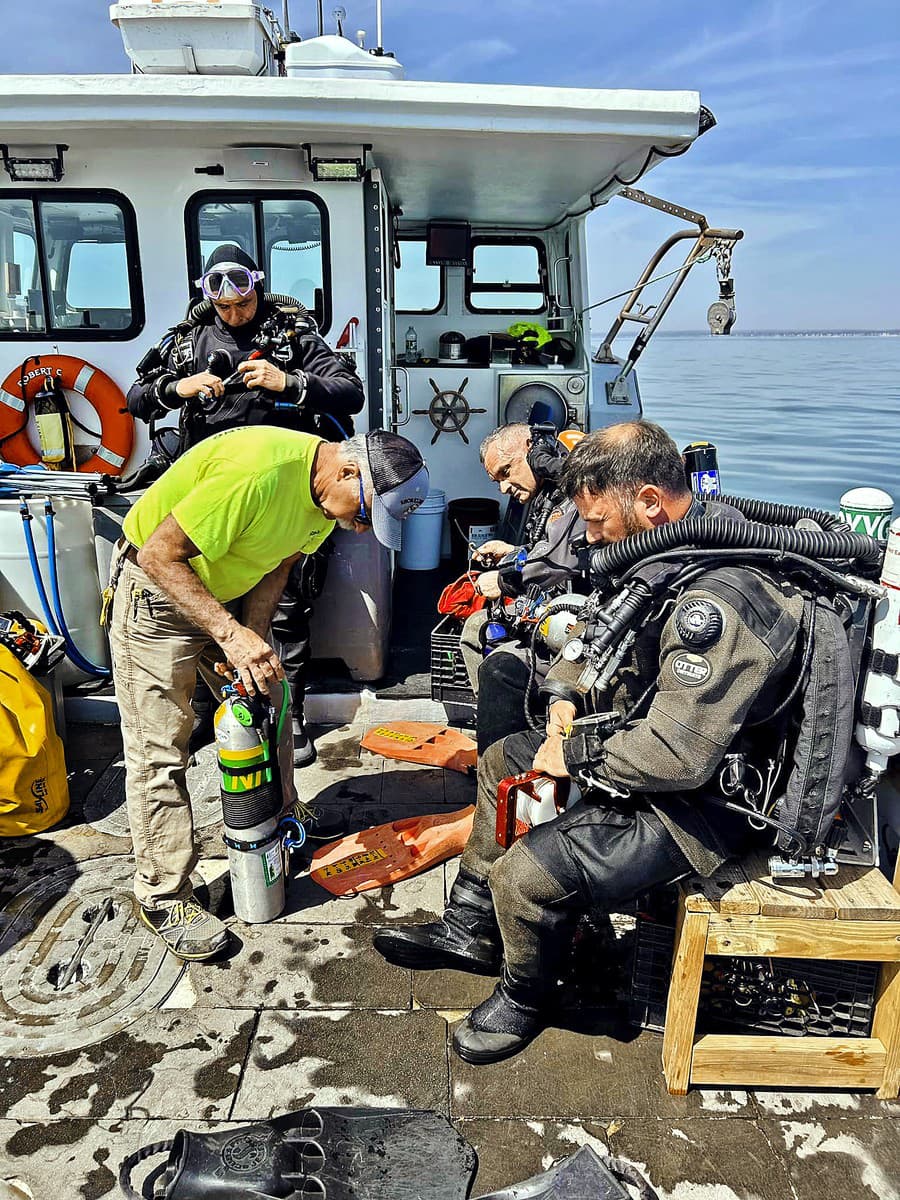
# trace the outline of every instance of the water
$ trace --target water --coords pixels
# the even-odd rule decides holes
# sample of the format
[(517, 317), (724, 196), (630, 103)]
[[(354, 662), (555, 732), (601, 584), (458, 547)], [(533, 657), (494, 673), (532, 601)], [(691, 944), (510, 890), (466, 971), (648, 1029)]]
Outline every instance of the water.
[[(665, 426), (681, 448), (692, 440), (708, 440), (717, 445), (724, 492), (808, 505), (837, 511), (840, 495), (850, 486), (880, 486), (896, 498), (895, 515), (900, 514), (900, 337), (714, 337), (700, 334), (680, 337), (657, 336), (637, 364), (645, 417)], [(617, 340), (616, 352), (621, 355), (624, 343)]]

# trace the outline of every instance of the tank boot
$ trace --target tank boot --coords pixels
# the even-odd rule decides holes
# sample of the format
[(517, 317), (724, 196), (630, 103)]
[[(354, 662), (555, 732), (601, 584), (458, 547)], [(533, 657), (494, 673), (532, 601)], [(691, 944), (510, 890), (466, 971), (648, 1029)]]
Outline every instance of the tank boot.
[(454, 1050), (465, 1061), (474, 1065), (483, 1065), (500, 1061), (513, 1056), (523, 1049), (551, 1023), (549, 1019), (553, 993), (548, 993), (545, 985), (532, 979), (515, 979), (504, 965), (500, 980), (491, 996), (475, 1008), (454, 1032), (452, 1042)]
[(441, 919), (423, 925), (384, 927), (377, 930), (374, 937), (374, 947), (388, 962), (401, 967), (424, 970), (445, 968), (489, 975), (498, 973), (502, 959), (502, 942), (494, 913), (493, 900), (487, 882), (461, 869), (451, 890), (449, 902)]

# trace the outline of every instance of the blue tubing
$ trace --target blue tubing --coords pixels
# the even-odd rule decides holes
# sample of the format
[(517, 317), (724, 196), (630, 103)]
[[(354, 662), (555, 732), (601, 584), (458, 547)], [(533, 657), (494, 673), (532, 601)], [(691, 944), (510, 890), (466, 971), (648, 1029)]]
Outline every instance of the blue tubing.
[[(48, 551), (48, 563), (55, 616), (59, 626), (58, 633), (64, 638), (69, 658), (78, 669), (96, 678), (107, 678), (112, 674), (109, 670), (92, 663), (81, 654), (74, 642), (66, 623), (62, 605), (57, 568), (54, 514), (51, 502), (47, 501), (45, 505), (45, 517)], [(37, 562), (35, 555), (35, 567)]]
[(32, 518), (26, 501), (21, 498), (19, 506), (20, 515), (22, 519), (24, 534), (28, 556), (41, 607), (49, 630), (55, 636), (62, 636), (59, 628), (52, 613), (38, 562), (34, 539), (30, 523)]

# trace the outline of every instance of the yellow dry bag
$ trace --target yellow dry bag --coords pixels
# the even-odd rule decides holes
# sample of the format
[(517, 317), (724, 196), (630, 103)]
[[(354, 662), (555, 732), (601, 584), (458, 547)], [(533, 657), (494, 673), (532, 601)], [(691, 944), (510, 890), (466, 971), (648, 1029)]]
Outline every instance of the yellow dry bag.
[(0, 837), (14, 837), (40, 832), (56, 824), (68, 812), (69, 798), (63, 745), (55, 729), (50, 695), (8, 648), (0, 644)]

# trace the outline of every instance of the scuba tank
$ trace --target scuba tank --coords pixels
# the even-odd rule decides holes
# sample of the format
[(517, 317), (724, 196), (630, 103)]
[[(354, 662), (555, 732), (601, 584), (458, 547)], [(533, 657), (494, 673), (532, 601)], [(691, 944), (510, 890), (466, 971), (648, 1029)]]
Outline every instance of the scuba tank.
[(289, 688), (282, 680), (283, 698), (280, 714), (260, 695), (250, 696), (240, 681), (222, 687), (222, 702), (214, 717), (225, 841), (227, 847), (235, 916), (248, 924), (268, 922), (282, 913), (285, 901), (284, 860), (280, 822), (283, 801), (277, 749), (279, 736), (289, 707)]
[(41, 461), (44, 466), (52, 470), (58, 469), (61, 464), (75, 468), (72, 426), (67, 403), (63, 392), (56, 379), (49, 377), (36, 394), (32, 402), (39, 440)]
[(877, 602), (871, 627), (871, 648), (863, 684), (858, 724), (855, 732), (856, 740), (866, 753), (866, 769), (874, 779), (879, 778), (887, 768), (889, 758), (900, 751), (900, 517), (890, 527), (881, 578), (884, 594)]

